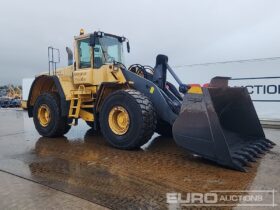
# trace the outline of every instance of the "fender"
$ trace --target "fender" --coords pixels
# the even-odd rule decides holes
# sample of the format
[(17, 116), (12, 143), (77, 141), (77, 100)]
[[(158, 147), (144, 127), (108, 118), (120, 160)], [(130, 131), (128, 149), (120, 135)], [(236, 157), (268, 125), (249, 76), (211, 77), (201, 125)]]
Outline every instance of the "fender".
[(102, 82), (97, 92), (96, 97), (96, 101), (95, 105), (93, 109), (93, 113), (95, 121), (94, 122), (94, 127), (92, 127), (96, 130), (98, 129), (99, 121), (99, 116), (98, 116), (103, 102), (108, 95), (113, 92), (120, 89), (125, 89), (129, 87), (129, 84), (127, 83), (108, 82), (107, 82)]
[(36, 78), (33, 82), (30, 90), (29, 93), (27, 104), (28, 115), (29, 117), (33, 117), (33, 107), (36, 101), (37, 97), (41, 94), (45, 92), (54, 92), (54, 91), (58, 93), (60, 97), (60, 102), (61, 114), (64, 118), (64, 116), (68, 116), (68, 114), (70, 103), (67, 101), (63, 90), (58, 77), (56, 76), (41, 75)]
[(152, 82), (146, 79), (139, 76), (134, 73), (127, 70), (122, 70), (125, 77), (126, 77), (127, 81), (129, 81), (133, 82), (133, 87), (140, 92), (147, 96), (152, 102), (156, 109), (157, 113), (163, 120), (167, 122), (171, 125), (174, 123), (178, 116), (178, 115), (173, 112), (170, 107), (166, 101), (165, 97), (162, 94), (158, 86), (156, 85)]

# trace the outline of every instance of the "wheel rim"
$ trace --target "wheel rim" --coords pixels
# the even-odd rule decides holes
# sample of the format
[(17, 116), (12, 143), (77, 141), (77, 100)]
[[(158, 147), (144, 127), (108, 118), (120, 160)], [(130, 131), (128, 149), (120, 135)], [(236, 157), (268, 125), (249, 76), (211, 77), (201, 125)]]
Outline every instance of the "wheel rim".
[(51, 120), (51, 113), (49, 107), (46, 105), (44, 104), (40, 106), (38, 110), (38, 118), (40, 125), (44, 127), (48, 126)]
[(127, 111), (124, 107), (120, 106), (116, 106), (112, 108), (109, 114), (108, 120), (110, 129), (117, 135), (123, 135), (127, 132), (129, 128), (130, 120), (129, 115)]

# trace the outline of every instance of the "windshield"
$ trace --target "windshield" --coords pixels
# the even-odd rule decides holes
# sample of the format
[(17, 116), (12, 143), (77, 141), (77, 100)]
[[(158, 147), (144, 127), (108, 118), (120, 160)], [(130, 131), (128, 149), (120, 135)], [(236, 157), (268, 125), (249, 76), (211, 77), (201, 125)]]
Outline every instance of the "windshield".
[(101, 38), (99, 37), (96, 41), (94, 48), (94, 66), (95, 68), (99, 68), (103, 65), (107, 63), (119, 62), (122, 63), (124, 62), (123, 55), (123, 46), (122, 44), (117, 37), (107, 36), (106, 35)]

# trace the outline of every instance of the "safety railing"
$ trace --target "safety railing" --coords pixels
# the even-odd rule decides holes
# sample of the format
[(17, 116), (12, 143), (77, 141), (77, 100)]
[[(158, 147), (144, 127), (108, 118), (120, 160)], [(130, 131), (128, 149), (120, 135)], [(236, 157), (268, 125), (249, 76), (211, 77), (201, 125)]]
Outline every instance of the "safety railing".
[(49, 75), (51, 75), (51, 71), (54, 76), (56, 73), (57, 64), (60, 62), (60, 53), (59, 49), (51, 47), (50, 45), (48, 48), (48, 63), (49, 71)]

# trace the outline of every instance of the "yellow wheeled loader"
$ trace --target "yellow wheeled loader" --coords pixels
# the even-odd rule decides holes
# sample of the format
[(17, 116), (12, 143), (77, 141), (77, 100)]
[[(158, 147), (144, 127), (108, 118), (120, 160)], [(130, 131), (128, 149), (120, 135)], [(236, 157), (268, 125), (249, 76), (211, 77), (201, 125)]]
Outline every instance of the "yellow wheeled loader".
[[(240, 87), (227, 87), (228, 78), (217, 77), (213, 79), (208, 87), (191, 86), (183, 84), (169, 65), (167, 55), (157, 55), (155, 68), (138, 64), (131, 65), (128, 69), (123, 65), (123, 46), (126, 42), (127, 51), (131, 51), (127, 38), (97, 31), (86, 35), (81, 31), (80, 35), (74, 38), (74, 57), (71, 49), (67, 48), (69, 62), (67, 67), (58, 69), (49, 67), (49, 72), (37, 76), (32, 85), (27, 103), (29, 116), (33, 118), (36, 129), (44, 137), (57, 137), (66, 134), (73, 125), (77, 125), (78, 119), (82, 119), (95, 130), (100, 130), (108, 142), (113, 146), (120, 149), (132, 149), (139, 148), (151, 138), (154, 132), (164, 135), (172, 135), (176, 143), (192, 153), (208, 159), (227, 167), (242, 171), (249, 161), (253, 161), (262, 153), (272, 147), (274, 143), (266, 139), (252, 102), (246, 88)], [(179, 89), (165, 79), (168, 71), (179, 84)], [(50, 64), (56, 66), (56, 62), (51, 54)]]

